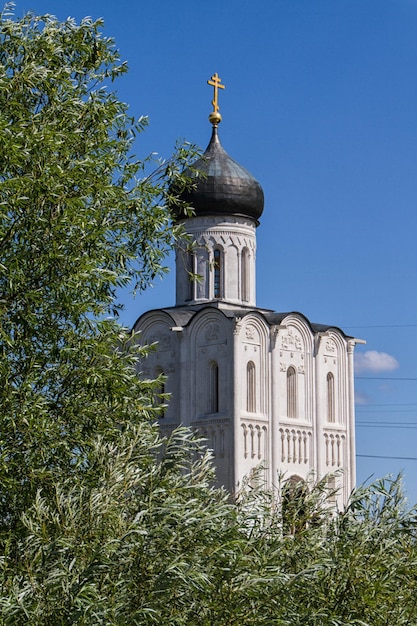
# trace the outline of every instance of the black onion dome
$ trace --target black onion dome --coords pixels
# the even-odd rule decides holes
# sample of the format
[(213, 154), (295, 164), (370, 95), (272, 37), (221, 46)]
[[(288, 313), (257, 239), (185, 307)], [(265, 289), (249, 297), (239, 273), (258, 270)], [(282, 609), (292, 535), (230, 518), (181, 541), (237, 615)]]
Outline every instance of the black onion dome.
[(264, 196), (262, 188), (258, 181), (244, 168), (231, 158), (223, 148), (219, 140), (216, 125), (213, 130), (210, 142), (203, 156), (193, 164), (192, 178), (196, 178), (196, 170), (201, 173), (198, 177), (195, 188), (181, 193), (181, 199), (192, 206), (196, 216), (219, 215), (235, 215), (248, 217), (256, 221), (262, 215), (264, 204)]

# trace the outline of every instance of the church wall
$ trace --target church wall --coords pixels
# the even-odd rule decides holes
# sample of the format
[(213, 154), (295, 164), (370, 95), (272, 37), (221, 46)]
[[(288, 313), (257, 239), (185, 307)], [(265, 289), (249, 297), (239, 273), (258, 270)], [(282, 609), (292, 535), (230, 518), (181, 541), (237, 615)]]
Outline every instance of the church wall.
[(180, 398), (177, 390), (181, 388), (180, 379), (181, 372), (178, 367), (179, 349), (178, 336), (172, 332), (173, 321), (170, 316), (160, 311), (146, 313), (140, 320), (140, 328), (134, 328), (141, 331), (140, 341), (142, 345), (156, 344), (145, 359), (139, 362), (137, 366), (139, 375), (146, 379), (155, 379), (161, 372), (167, 377), (163, 391), (170, 395), (164, 415), (160, 420), (162, 425), (170, 430), (174, 424), (180, 423)]
[(284, 317), (279, 326), (270, 327), (261, 313), (252, 312), (237, 318), (228, 317), (219, 309), (208, 306), (195, 314), (184, 328), (175, 327), (172, 317), (163, 311), (150, 312), (141, 317), (142, 344), (156, 343), (156, 349), (137, 366), (142, 376), (153, 379), (162, 371), (167, 377), (164, 391), (172, 395), (160, 423), (163, 434), (168, 434), (175, 425), (182, 423), (196, 429), (207, 441), (207, 446), (213, 450), (218, 483), (233, 492), (259, 465), (263, 468), (256, 477), (267, 487), (276, 485), (278, 474), (283, 474), (285, 479), (294, 478), (307, 480), (313, 473), (318, 480), (328, 473), (335, 473), (334, 486), (340, 488), (339, 505), (345, 502), (354, 484), (353, 379), (353, 345), (336, 329), (314, 334), (304, 317), (295, 313)]
[(270, 365), (269, 342), (269, 327), (260, 316), (249, 314), (236, 324), (234, 337), (235, 345), (235, 422), (236, 426), (235, 439), (235, 470), (240, 484), (244, 476), (249, 476), (256, 467), (263, 466), (258, 478), (267, 486), (271, 486), (271, 450), (270, 427)]
[(285, 479), (295, 476), (306, 479), (315, 467), (317, 450), (316, 439), (315, 384), (314, 337), (306, 321), (301, 316), (291, 315), (282, 320), (274, 345), (273, 355), (274, 387), (272, 391), (274, 398), (273, 408), (274, 450), (275, 462), (273, 468), (275, 482), (278, 474), (284, 475)]
[(189, 416), (189, 424), (207, 439), (207, 446), (213, 450), (216, 465), (217, 483), (233, 491), (234, 484), (233, 451), (233, 399), (232, 321), (215, 309), (204, 309), (195, 316), (186, 331), (187, 367), (187, 386), (189, 391), (188, 406), (184, 408), (184, 413)]
[[(295, 477), (306, 479), (312, 476), (319, 479), (335, 471), (334, 486), (341, 490), (337, 500), (340, 505), (345, 502), (353, 485), (353, 477), (351, 473), (352, 460), (350, 451), (352, 435), (350, 431), (353, 412), (351, 405), (351, 392), (353, 385), (348, 365), (348, 343), (342, 334), (336, 330), (330, 329), (324, 333), (313, 333), (308, 323), (300, 316), (292, 314), (282, 320), (274, 344), (272, 363), (273, 391), (273, 449), (279, 453), (272, 456), (275, 460), (272, 469), (274, 475), (278, 472), (283, 473), (285, 478)], [(290, 399), (291, 393), (295, 395), (295, 402)]]
[(319, 337), (317, 355), (317, 407), (319, 434), (318, 441), (319, 454), (318, 459), (318, 472), (320, 476), (335, 472), (334, 484), (341, 490), (339, 498), (340, 503), (346, 500), (352, 486), (352, 478), (350, 470), (350, 461), (348, 453), (348, 447), (350, 435), (350, 404), (348, 358), (348, 344), (341, 334), (334, 330), (330, 330)]

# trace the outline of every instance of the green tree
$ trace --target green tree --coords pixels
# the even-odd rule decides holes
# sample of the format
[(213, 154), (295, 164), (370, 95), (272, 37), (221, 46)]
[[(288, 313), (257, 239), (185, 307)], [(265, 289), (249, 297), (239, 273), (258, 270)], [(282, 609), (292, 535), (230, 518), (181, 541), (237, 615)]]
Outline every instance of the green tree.
[[(160, 621), (156, 608), (168, 581), (177, 581), (172, 587), (194, 580), (196, 570), (178, 559), (188, 536), (188, 549), (195, 551), (194, 533), (203, 511), (225, 510), (225, 494), (209, 489), (205, 456), (194, 465), (195, 444), (180, 430), (163, 449), (154, 424), (157, 411), (152, 404), (159, 381), (140, 382), (136, 374), (137, 361), (146, 356), (146, 350), (137, 348), (117, 322), (117, 289), (131, 283), (139, 291), (164, 270), (164, 256), (182, 233), (169, 217), (170, 189), (182, 185), (181, 173), (193, 151), (184, 147), (150, 176), (143, 174), (147, 163), (132, 156), (133, 142), (147, 122), (130, 118), (127, 107), (105, 86), (126, 72), (112, 40), (102, 36), (100, 21), (59, 22), (52, 16), (15, 18), (5, 10), (0, 21), (0, 247), (1, 251), (0, 300), (0, 477), (1, 612), (4, 624), (140, 623), (148, 613), (150, 622)], [(181, 525), (189, 530), (178, 535), (175, 545), (177, 564), (168, 556), (169, 538)], [(163, 568), (159, 567), (163, 550), (167, 553)]]
[(417, 508), (408, 506), (402, 490), (401, 477), (394, 479), (377, 480), (373, 485), (356, 489), (352, 494), (344, 510), (338, 512), (334, 510), (332, 494), (326, 480), (293, 490), (290, 506), (284, 506), (285, 499), (275, 507), (267, 505), (252, 530), (257, 554), (262, 564), (261, 571), (268, 584), (260, 586), (260, 607), (264, 620), (258, 623), (298, 626), (403, 626), (416, 623), (417, 549)]
[(112, 41), (101, 34), (101, 23), (84, 20), (79, 26), (72, 20), (61, 23), (51, 16), (39, 17), (28, 15), (17, 21), (2, 14), (0, 28), (0, 248), (1, 252), (0, 299), (1, 344), (0, 391), (2, 422), (0, 524), (5, 531), (14, 524), (39, 486), (44, 490), (61, 471), (82, 475), (88, 466), (91, 438), (100, 434), (117, 439), (120, 425), (153, 415), (148, 387), (136, 380), (131, 370), (136, 354), (115, 346), (123, 344), (125, 332), (114, 319), (118, 307), (116, 290), (132, 281), (140, 291), (163, 269), (164, 256), (176, 240), (180, 229), (171, 223), (167, 203), (170, 185), (188, 156), (184, 147), (151, 177), (143, 176), (146, 161), (139, 161), (131, 154), (134, 140), (147, 121), (129, 118), (128, 109), (105, 85), (127, 72)]

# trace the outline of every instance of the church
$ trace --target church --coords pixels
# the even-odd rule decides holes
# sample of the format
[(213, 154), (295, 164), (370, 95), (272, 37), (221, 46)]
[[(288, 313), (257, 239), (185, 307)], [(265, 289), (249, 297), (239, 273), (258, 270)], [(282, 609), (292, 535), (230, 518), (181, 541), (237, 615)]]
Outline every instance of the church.
[(191, 217), (178, 216), (193, 243), (191, 249), (178, 248), (176, 256), (176, 305), (149, 311), (139, 317), (134, 327), (144, 345), (157, 342), (156, 349), (139, 366), (141, 376), (152, 379), (162, 373), (167, 377), (163, 392), (171, 394), (160, 424), (162, 433), (167, 434), (178, 424), (188, 425), (206, 438), (208, 447), (213, 450), (218, 483), (234, 494), (245, 478), (249, 480), (255, 469), (267, 488), (275, 488), (279, 475), (293, 481), (319, 479), (329, 473), (334, 474), (330, 482), (338, 489), (337, 503), (342, 506), (355, 484), (354, 347), (358, 341), (332, 325), (312, 323), (300, 312), (280, 312), (256, 307), (256, 234), (264, 207), (263, 188), (248, 171), (229, 156), (221, 145), (218, 129), (221, 119), (218, 102), (218, 90), (224, 88), (218, 75), (214, 74), (208, 82), (214, 89), (213, 110), (209, 117), (212, 128), (211, 140), (203, 156), (192, 168), (203, 173), (182, 197), (194, 210)]

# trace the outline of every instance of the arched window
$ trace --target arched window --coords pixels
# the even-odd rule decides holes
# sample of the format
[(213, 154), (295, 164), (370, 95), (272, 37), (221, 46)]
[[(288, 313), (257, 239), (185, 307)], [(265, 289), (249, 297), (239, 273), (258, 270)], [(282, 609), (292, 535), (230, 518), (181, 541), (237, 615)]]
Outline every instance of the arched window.
[(302, 532), (304, 532), (311, 520), (310, 516), (306, 517), (305, 513), (309, 510), (307, 502), (309, 492), (307, 483), (299, 476), (293, 475), (283, 484), (281, 492), (281, 502), (282, 528), (285, 534), (289, 534), (294, 536)]
[(222, 263), (222, 251), (218, 249), (214, 249), (214, 298), (221, 298), (223, 295), (223, 285), (222, 274), (223, 270)]
[(297, 376), (296, 371), (294, 367), (290, 366), (287, 370), (287, 416), (293, 418), (297, 417)]
[(208, 380), (208, 414), (219, 413), (219, 370), (217, 362), (212, 361), (209, 363)]
[(255, 365), (251, 360), (247, 364), (247, 373), (246, 377), (247, 381), (247, 411), (255, 413), (256, 411), (256, 375)]
[(188, 285), (188, 289), (187, 300), (194, 300), (194, 288), (195, 284), (196, 264), (196, 258), (194, 253), (189, 251), (187, 254), (187, 263)]
[(297, 475), (292, 475), (285, 481), (285, 485), (288, 490), (293, 491), (297, 490), (298, 489), (306, 490), (306, 484), (304, 479)]
[(250, 280), (249, 257), (249, 252), (248, 248), (244, 248), (242, 252), (241, 261), (241, 293), (242, 301), (247, 302), (250, 300)]
[(328, 422), (335, 422), (335, 397), (334, 376), (330, 371), (327, 375), (327, 416)]

